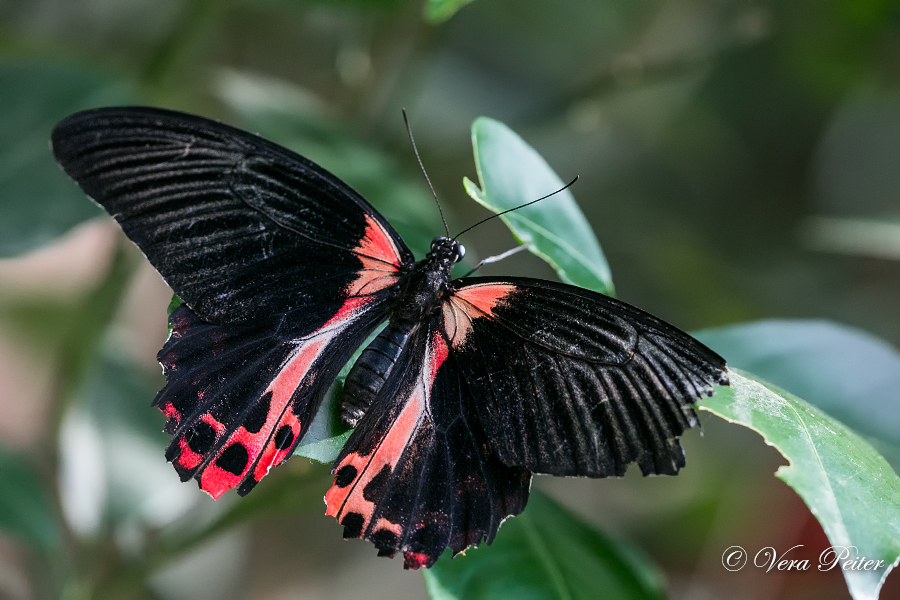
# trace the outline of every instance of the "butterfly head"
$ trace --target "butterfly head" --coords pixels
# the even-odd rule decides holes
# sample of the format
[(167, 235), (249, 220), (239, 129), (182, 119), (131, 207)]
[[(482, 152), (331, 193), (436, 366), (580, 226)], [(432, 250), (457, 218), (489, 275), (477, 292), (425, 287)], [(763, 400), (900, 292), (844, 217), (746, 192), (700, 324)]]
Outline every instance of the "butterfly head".
[(451, 265), (460, 261), (465, 255), (465, 247), (453, 238), (439, 236), (434, 238), (431, 245), (431, 251), (428, 258), (439, 260), (448, 260)]

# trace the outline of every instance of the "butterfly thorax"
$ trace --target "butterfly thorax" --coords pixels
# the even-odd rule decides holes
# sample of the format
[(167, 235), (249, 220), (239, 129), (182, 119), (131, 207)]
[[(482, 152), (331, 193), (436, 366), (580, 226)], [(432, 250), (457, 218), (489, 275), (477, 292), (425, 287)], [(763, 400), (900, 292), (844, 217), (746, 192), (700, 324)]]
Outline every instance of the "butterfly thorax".
[(409, 271), (401, 285), (398, 304), (387, 327), (368, 345), (352, 368), (345, 381), (342, 402), (342, 419), (349, 425), (354, 426), (369, 407), (389, 377), (395, 364), (407, 342), (416, 330), (440, 308), (450, 291), (451, 269), (465, 254), (465, 248), (452, 238), (436, 237), (432, 243), (431, 252)]
[(398, 307), (394, 314), (394, 320), (416, 323), (429, 316), (439, 309), (450, 290), (451, 272), (452, 268), (465, 254), (465, 249), (458, 241), (445, 237), (437, 237), (432, 241), (431, 249), (426, 258), (418, 262), (409, 273), (402, 287), (402, 291)]

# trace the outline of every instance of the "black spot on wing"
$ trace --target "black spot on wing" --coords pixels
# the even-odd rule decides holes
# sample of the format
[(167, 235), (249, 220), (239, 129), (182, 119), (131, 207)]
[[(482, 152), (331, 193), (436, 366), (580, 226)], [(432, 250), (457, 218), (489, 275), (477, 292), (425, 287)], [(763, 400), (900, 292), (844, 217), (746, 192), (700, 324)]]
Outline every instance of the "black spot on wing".
[(226, 471), (235, 475), (240, 475), (246, 467), (249, 459), (249, 455), (245, 446), (239, 443), (234, 443), (227, 447), (222, 453), (216, 461), (215, 465)]
[(268, 415), (273, 394), (272, 391), (268, 391), (250, 410), (243, 423), (244, 428), (250, 433), (255, 434), (259, 432), (265, 423)]
[(340, 523), (345, 527), (343, 537), (346, 539), (353, 538), (357, 538), (361, 536), (365, 520), (362, 514), (353, 512), (346, 515)]
[(393, 532), (387, 529), (381, 529), (372, 534), (369, 538), (375, 546), (378, 551), (378, 556), (383, 557), (393, 557), (396, 553), (398, 549), (398, 538)]
[(389, 465), (384, 465), (377, 475), (371, 479), (369, 483), (364, 487), (363, 494), (364, 499), (370, 502), (378, 502), (383, 495), (391, 475), (391, 469)]
[(345, 465), (336, 473), (335, 484), (340, 488), (344, 488), (350, 485), (355, 479), (358, 473), (356, 468), (351, 465)]
[(290, 426), (284, 425), (277, 431), (274, 442), (276, 447), (280, 450), (284, 450), (290, 447), (294, 440), (294, 435)]
[(216, 439), (216, 433), (212, 426), (204, 422), (199, 422), (190, 430), (184, 436), (186, 442), (189, 448), (194, 452), (200, 454), (206, 454), (212, 447)]

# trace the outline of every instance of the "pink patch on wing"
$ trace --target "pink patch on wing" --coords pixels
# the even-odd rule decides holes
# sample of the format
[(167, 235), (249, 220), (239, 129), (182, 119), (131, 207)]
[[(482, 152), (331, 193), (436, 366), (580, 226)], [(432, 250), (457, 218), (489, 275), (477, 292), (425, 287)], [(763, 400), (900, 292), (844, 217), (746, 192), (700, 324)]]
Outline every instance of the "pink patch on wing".
[[(333, 516), (340, 522), (344, 514), (355, 513), (361, 514), (364, 520), (361, 531), (364, 538), (375, 509), (375, 503), (366, 499), (363, 492), (368, 484), (387, 466), (393, 472), (418, 430), (423, 419), (427, 418), (431, 389), (439, 367), (447, 357), (449, 350), (441, 335), (436, 331), (427, 349), (423, 371), (400, 413), (393, 422), (383, 438), (371, 454), (349, 453), (332, 471), (336, 473), (348, 465), (353, 467), (357, 474), (351, 483), (343, 487), (336, 486), (336, 480), (326, 494), (326, 515)], [(396, 534), (400, 526), (380, 518), (373, 530), (388, 529)]]
[(367, 213), (366, 218), (367, 226), (364, 236), (356, 250), (357, 253), (395, 266), (399, 266), (401, 257), (398, 249), (395, 244), (393, 239), (377, 220)]
[(472, 329), (472, 321), (478, 318), (490, 318), (494, 316), (493, 310), (504, 301), (506, 297), (516, 289), (515, 285), (486, 283), (468, 286), (454, 292), (448, 300), (442, 306), (444, 321), (444, 328), (453, 347), (458, 347), (464, 343)]
[(325, 499), (327, 507), (326, 514), (340, 519), (341, 515), (348, 513), (360, 513), (364, 519), (363, 532), (367, 526), (374, 512), (375, 504), (365, 499), (362, 491), (380, 471), (386, 465), (393, 471), (406, 448), (415, 434), (424, 415), (427, 402), (423, 385), (420, 381), (414, 389), (406, 404), (377, 448), (369, 455), (362, 456), (357, 453), (351, 453), (335, 468), (335, 472), (348, 465), (353, 466), (358, 474), (356, 480), (350, 485), (343, 488), (333, 485), (326, 494)]
[(395, 284), (401, 257), (393, 239), (376, 219), (366, 214), (367, 226), (363, 237), (353, 251), (362, 262), (362, 268), (355, 279), (343, 290), (347, 298), (369, 295)]
[[(464, 301), (477, 310), (487, 316), (493, 316), (493, 309), (504, 299), (511, 293), (516, 290), (516, 286), (509, 284), (501, 284), (488, 283), (468, 286), (454, 292), (453, 297)], [(474, 317), (480, 315), (470, 315)]]

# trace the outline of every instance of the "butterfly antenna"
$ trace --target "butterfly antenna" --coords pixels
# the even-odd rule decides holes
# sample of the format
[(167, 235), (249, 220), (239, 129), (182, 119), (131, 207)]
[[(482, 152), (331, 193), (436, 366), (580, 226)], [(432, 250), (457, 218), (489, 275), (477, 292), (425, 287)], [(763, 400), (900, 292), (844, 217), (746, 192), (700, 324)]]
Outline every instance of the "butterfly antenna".
[(555, 195), (565, 190), (574, 184), (580, 177), (576, 175), (574, 179), (563, 187), (547, 195), (537, 199), (492, 215), (482, 220), (467, 228), (455, 236), (452, 237), (457, 240), (460, 236), (474, 228), (494, 218), (499, 217), (505, 214), (531, 205)]
[(402, 108), (403, 119), (417, 160), (435, 200), (448, 237), (450, 237), (449, 228), (443, 213), (439, 200), (428, 175), (418, 152), (412, 131), (410, 126), (405, 108)]

